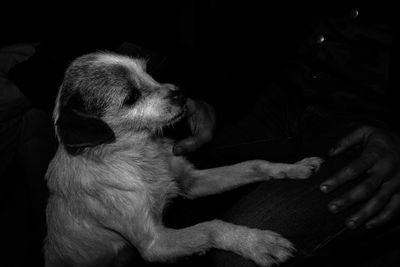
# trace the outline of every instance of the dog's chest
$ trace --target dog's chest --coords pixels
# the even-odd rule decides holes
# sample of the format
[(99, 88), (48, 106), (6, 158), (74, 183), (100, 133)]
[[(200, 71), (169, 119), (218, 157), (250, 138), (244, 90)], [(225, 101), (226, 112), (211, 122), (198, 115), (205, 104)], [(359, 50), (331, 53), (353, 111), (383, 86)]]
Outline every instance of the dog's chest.
[(154, 202), (152, 206), (161, 209), (163, 208), (168, 199), (175, 197), (178, 192), (178, 188), (174, 174), (167, 163), (169, 162), (161, 161), (156, 164), (149, 166), (149, 170), (143, 178), (145, 179), (149, 194), (151, 195)]
[(179, 190), (177, 182), (175, 169), (171, 161), (174, 157), (170, 151), (171, 149), (167, 146), (160, 146), (155, 149), (151, 149), (142, 154), (140, 158), (134, 163), (135, 172), (140, 176), (140, 180), (142, 181), (146, 191), (146, 195), (149, 197), (150, 205), (156, 212), (161, 212), (168, 200), (176, 196)]

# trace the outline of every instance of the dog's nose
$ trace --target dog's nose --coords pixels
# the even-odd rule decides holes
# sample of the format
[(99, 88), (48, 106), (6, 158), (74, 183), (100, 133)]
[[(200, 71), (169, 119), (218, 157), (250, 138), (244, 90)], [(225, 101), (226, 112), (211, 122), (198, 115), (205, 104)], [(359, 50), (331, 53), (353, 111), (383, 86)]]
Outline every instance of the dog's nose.
[(171, 100), (172, 104), (179, 105), (177, 106), (182, 106), (186, 103), (187, 99), (187, 98), (184, 93), (180, 90), (170, 90), (168, 94), (168, 98)]

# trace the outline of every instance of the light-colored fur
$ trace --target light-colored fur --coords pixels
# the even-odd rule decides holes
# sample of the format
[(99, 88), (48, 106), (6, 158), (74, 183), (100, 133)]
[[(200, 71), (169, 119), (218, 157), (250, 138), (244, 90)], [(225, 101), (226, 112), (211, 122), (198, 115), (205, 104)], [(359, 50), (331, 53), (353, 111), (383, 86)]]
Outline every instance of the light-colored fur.
[[(171, 104), (167, 96), (169, 91), (176, 90), (175, 86), (156, 83), (144, 70), (143, 61), (108, 53), (96, 53), (88, 57), (82, 57), (73, 63), (66, 75), (78, 65), (86, 64), (91, 68), (120, 65), (127, 69), (136, 87), (142, 91), (142, 95), (132, 107), (123, 107), (121, 103), (125, 93), (117, 84), (110, 84), (110, 92), (101, 92), (107, 99), (108, 104), (100, 119), (107, 123), (115, 133), (115, 142), (84, 148), (75, 156), (67, 152), (61, 139), (57, 153), (51, 162), (46, 176), (51, 194), (48, 201), (47, 214), (48, 232), (45, 244), (46, 266), (107, 266), (115, 263), (114, 258), (121, 249), (127, 246), (134, 246), (144, 259), (150, 261), (169, 261), (179, 257), (204, 252), (212, 248), (216, 248), (231, 251), (262, 265), (267, 266), (287, 260), (295, 250), (292, 244), (278, 234), (270, 231), (253, 229), (216, 220), (205, 222), (183, 229), (169, 229), (162, 224), (162, 213), (167, 201), (179, 194), (189, 198), (194, 198), (223, 192), (248, 183), (263, 181), (273, 178), (308, 178), (319, 166), (323, 161), (318, 158), (309, 158), (294, 164), (273, 163), (262, 160), (249, 161), (207, 170), (197, 170), (182, 157), (173, 155), (172, 148), (173, 142), (165, 138), (160, 134), (162, 127), (179, 119), (185, 107)], [(76, 89), (66, 89), (61, 87), (55, 110), (55, 122), (59, 116), (62, 90), (73, 90), (64, 95), (74, 94)], [(101, 90), (94, 86), (86, 90)], [(79, 92), (84, 96), (88, 92)]]

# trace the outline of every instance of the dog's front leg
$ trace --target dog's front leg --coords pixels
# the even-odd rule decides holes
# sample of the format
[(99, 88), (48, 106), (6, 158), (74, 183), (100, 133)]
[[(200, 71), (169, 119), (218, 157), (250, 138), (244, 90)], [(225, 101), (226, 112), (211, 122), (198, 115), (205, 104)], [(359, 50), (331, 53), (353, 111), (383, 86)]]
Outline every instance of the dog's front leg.
[(310, 177), (312, 173), (318, 170), (323, 161), (321, 158), (315, 157), (307, 158), (293, 164), (279, 163), (274, 163), (262, 160), (257, 160), (247, 161), (228, 166), (202, 170), (190, 169), (182, 183), (185, 196), (189, 198), (193, 198), (220, 193), (226, 191), (239, 187), (246, 184), (261, 181), (266, 181), (273, 178), (278, 179), (286, 178), (299, 179), (304, 179)]
[(235, 225), (218, 220), (213, 220), (182, 229), (176, 229), (158, 228), (154, 238), (148, 242), (147, 246), (141, 249), (141, 253), (144, 258), (149, 261), (168, 261), (178, 257), (186, 256), (198, 253), (203, 253), (211, 248), (215, 248), (230, 251), (242, 256), (253, 261), (262, 266), (269, 266), (283, 262), (293, 255), (294, 249), (292, 244), (278, 234), (270, 231), (264, 230), (252, 229), (247, 227)]

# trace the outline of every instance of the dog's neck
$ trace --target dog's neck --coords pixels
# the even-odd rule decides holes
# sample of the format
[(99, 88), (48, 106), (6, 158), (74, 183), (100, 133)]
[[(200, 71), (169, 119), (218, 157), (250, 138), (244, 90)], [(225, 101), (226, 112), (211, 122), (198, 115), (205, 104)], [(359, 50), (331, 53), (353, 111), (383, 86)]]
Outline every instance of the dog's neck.
[(167, 138), (160, 132), (154, 133), (146, 131), (140, 131), (138, 132), (128, 132), (121, 135), (118, 135), (115, 142), (111, 144), (106, 145), (103, 149), (108, 149), (110, 153), (114, 152), (126, 150), (133, 151), (137, 151), (146, 150), (146, 147), (164, 145), (172, 141)]
[(146, 151), (149, 151), (149, 147), (154, 146), (158, 147), (154, 151), (160, 151), (160, 145), (166, 149), (173, 143), (172, 140), (166, 137), (160, 132), (138, 131), (131, 131), (129, 132), (120, 132), (116, 134), (116, 140), (112, 143), (107, 144), (103, 144), (93, 147), (83, 148), (79, 154), (75, 155), (69, 155), (73, 157), (76, 156), (82, 156), (87, 159), (90, 159), (96, 161), (102, 161), (106, 157), (111, 156), (116, 154), (114, 153), (124, 153), (127, 151), (131, 152), (134, 151), (137, 156), (141, 155), (145, 157)]

